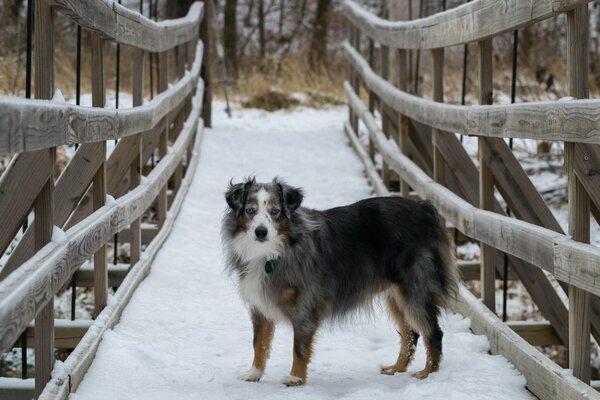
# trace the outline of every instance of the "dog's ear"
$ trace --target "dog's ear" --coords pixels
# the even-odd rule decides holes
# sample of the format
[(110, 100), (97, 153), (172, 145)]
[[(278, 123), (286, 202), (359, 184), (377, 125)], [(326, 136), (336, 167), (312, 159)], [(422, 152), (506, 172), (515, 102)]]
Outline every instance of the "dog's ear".
[(246, 201), (246, 197), (250, 186), (254, 185), (256, 181), (254, 177), (246, 178), (246, 181), (241, 183), (233, 184), (232, 179), (229, 183), (228, 191), (225, 194), (225, 199), (230, 208), (237, 213), (242, 209)]
[(283, 208), (285, 215), (289, 218), (296, 210), (301, 204), (304, 196), (302, 189), (293, 187), (288, 185), (282, 181), (278, 178), (274, 178), (273, 183), (278, 186), (281, 193), (282, 203)]

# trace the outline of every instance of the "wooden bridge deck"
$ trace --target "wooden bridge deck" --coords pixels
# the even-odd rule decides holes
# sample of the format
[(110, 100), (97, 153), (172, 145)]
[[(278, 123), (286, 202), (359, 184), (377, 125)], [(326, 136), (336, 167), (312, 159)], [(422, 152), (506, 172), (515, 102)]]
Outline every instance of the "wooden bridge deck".
[[(398, 336), (381, 307), (376, 308), (374, 315), (343, 327), (322, 330), (319, 335), (307, 386), (303, 388), (285, 388), (279, 381), (289, 370), (292, 352), (292, 330), (286, 326), (277, 327), (273, 352), (265, 377), (257, 384), (237, 380), (235, 376), (248, 369), (252, 354), (252, 329), (247, 311), (239, 298), (232, 279), (224, 272), (219, 232), (221, 218), (225, 205), (223, 193), (229, 179), (253, 172), (264, 180), (270, 180), (275, 172), (306, 189), (306, 204), (318, 208), (335, 206), (355, 201), (372, 194), (359, 161), (347, 143), (339, 122), (347, 112), (341, 109), (326, 111), (310, 110), (268, 114), (256, 111), (235, 112), (234, 120), (228, 120), (220, 110), (213, 116), (213, 129), (205, 130), (198, 168), (171, 233), (153, 262), (150, 274), (140, 285), (115, 328), (106, 333), (89, 370), (76, 392), (69, 397), (75, 400), (110, 399), (245, 399), (250, 398), (279, 399), (284, 396), (290, 399), (363, 399), (367, 397), (382, 399), (441, 397), (461, 399), (530, 399), (523, 376), (501, 357), (488, 355), (489, 345), (486, 336), (474, 336), (469, 330), (469, 321), (460, 315), (449, 314), (442, 317), (445, 352), (441, 370), (423, 382), (404, 374), (391, 377), (378, 374), (378, 365), (394, 361), (398, 350)], [(424, 365), (424, 349), (421, 345), (410, 371), (416, 371)]]
[[(600, 341), (600, 248), (590, 245), (590, 218), (600, 219), (600, 100), (589, 98), (589, 0), (475, 1), (416, 21), (385, 21), (347, 0), (342, 9), (349, 22), (349, 39), (343, 46), (350, 74), (344, 88), (350, 110), (348, 123), (342, 110), (269, 114), (245, 112), (243, 119), (219, 120), (202, 145), (203, 126), (211, 127), (211, 62), (214, 11), (211, 0), (193, 5), (183, 19), (155, 22), (110, 0), (37, 0), (35, 6), (33, 49), (35, 62), (34, 99), (0, 96), (0, 155), (15, 155), (0, 179), (0, 251), (3, 255), (27, 222), (23, 233), (0, 273), (0, 350), (35, 348), (35, 381), (0, 378), (0, 398), (37, 398), (41, 399), (142, 397), (279, 398), (391, 397), (517, 398), (530, 396), (523, 386), (540, 399), (599, 399), (600, 395), (591, 385), (590, 338)], [(250, 355), (250, 326), (243, 308), (222, 267), (218, 232), (224, 186), (230, 177), (256, 173), (264, 180), (278, 173), (307, 189), (307, 204), (324, 208), (369, 196), (363, 168), (375, 194), (413, 196), (431, 200), (454, 230), (481, 244), (481, 265), (464, 265), (464, 278), (481, 280), (481, 300), (463, 289), (452, 310), (470, 318), (470, 330), (487, 338), (472, 335), (464, 318), (450, 314), (444, 317), (446, 358), (441, 371), (425, 382), (378, 376), (376, 367), (396, 354), (396, 335), (378, 313), (354, 329), (322, 332), (308, 387), (282, 392), (276, 380), (287, 371), (290, 359), (289, 330), (282, 329), (269, 370), (260, 386), (235, 381), (234, 376), (246, 368)], [(560, 15), (566, 15), (566, 78), (569, 98), (554, 102), (535, 102), (509, 105), (493, 105), (493, 37)], [(503, 138), (515, 137), (564, 142), (569, 204), (569, 232), (563, 230)], [(70, 105), (54, 96), (54, 17), (59, 12), (90, 34), (92, 108)], [(477, 44), (479, 105), (465, 106), (444, 104), (444, 47), (469, 43)], [(106, 51), (108, 41), (132, 47), (132, 109), (106, 109)], [(521, 324), (501, 322), (494, 313), (496, 277), (520, 280), (546, 321)], [(95, 287), (93, 321), (78, 323), (54, 318), (54, 297), (69, 285)], [(431, 51), (433, 99), (421, 98), (407, 83), (419, 51)], [(569, 369), (560, 367), (536, 349), (534, 345), (560, 345), (569, 352)], [(129, 243), (128, 264), (108, 265), (107, 243)], [(75, 144), (81, 146), (59, 176), (56, 167), (56, 147)], [(478, 164), (470, 158), (454, 133), (477, 135)], [(55, 363), (55, 348), (74, 349), (64, 363)], [(113, 152), (107, 156), (106, 140), (120, 139)], [(144, 78), (145, 59), (157, 78)], [(342, 139), (342, 126), (360, 162)], [(522, 377), (499, 356), (488, 356), (487, 350), (514, 363)], [(174, 225), (174, 233), (165, 247), (160, 248)], [(508, 208), (495, 201), (498, 193)], [(109, 297), (112, 285), (119, 289)]]

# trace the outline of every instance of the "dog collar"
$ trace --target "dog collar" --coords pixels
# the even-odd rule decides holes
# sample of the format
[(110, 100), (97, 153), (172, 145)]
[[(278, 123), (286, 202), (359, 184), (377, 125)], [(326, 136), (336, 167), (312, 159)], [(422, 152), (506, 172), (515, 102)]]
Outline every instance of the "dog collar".
[(265, 262), (264, 269), (267, 274), (271, 274), (273, 271), (273, 264), (271, 260), (268, 260)]

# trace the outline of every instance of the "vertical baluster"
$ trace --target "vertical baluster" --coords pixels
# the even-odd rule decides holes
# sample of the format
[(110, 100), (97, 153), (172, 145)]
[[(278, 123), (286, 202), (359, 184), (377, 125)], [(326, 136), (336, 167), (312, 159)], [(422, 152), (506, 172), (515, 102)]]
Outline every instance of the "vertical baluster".
[[(104, 65), (104, 55), (105, 41), (98, 34), (92, 33), (91, 38), (91, 56), (92, 78), (92, 106), (97, 107), (104, 108), (106, 101), (105, 72)], [(106, 246), (102, 246), (94, 255), (94, 295), (95, 301), (94, 316), (98, 316), (102, 310), (106, 306), (107, 298), (107, 285), (108, 281), (107, 272), (107, 267)], [(106, 163), (104, 160), (94, 177), (92, 189), (93, 209), (95, 211), (104, 206), (106, 202), (107, 187), (106, 186)], [(97, 144), (102, 147), (102, 151), (106, 160), (106, 140)]]
[[(389, 59), (390, 47), (382, 44), (380, 46), (380, 77), (387, 81), (389, 77)], [(387, 106), (383, 100), (380, 103), (380, 112), (382, 120), (382, 130), (387, 137), (390, 138), (390, 124), (391, 124), (386, 108)], [(386, 162), (382, 159), (382, 166), (381, 173), (382, 179), (386, 187), (389, 188), (390, 184), (391, 172)]]
[[(495, 313), (495, 266), (496, 250), (491, 246), (480, 243), (481, 280), (482, 284), (482, 299), (484, 304)], [(479, 56), (479, 100), (480, 104), (492, 104), (493, 96), (492, 53), (492, 38), (478, 42)], [(483, 148), (486, 138), (478, 138), (478, 155), (480, 167), (479, 172), (479, 205), (481, 209), (488, 210), (492, 210), (494, 206), (494, 183), (492, 173), (488, 166), (488, 160), (484, 158), (484, 153)]]
[[(589, 33), (588, 28), (589, 20), (587, 3), (574, 9), (567, 13), (567, 70), (568, 94), (576, 98), (589, 98), (588, 74), (589, 63)], [(573, 370), (573, 374), (584, 382), (589, 384), (591, 375), (590, 362), (590, 294), (573, 286), (569, 286), (569, 367)], [(575, 143), (565, 142), (565, 163), (568, 176), (569, 218), (569, 233), (574, 240), (586, 243), (590, 242), (590, 202), (589, 197), (574, 171)]]
[[(159, 64), (158, 87), (158, 94), (168, 89), (168, 51), (159, 53)], [(165, 220), (168, 206), (167, 199), (167, 186), (165, 183), (158, 196), (158, 216), (159, 224), (161, 227)], [(160, 160), (167, 154), (168, 144), (169, 127), (171, 122), (168, 115), (167, 118), (167, 125), (165, 129), (160, 135), (158, 147), (159, 153)]]
[[(403, 49), (398, 49), (396, 52), (396, 57), (398, 65), (398, 85), (399, 89), (405, 92), (408, 92), (408, 84), (409, 80), (408, 67), (408, 51)], [(402, 153), (408, 157), (410, 153), (409, 147), (410, 143), (409, 138), (409, 131), (410, 127), (409, 122), (409, 118), (405, 115), (399, 115), (399, 145)], [(403, 197), (408, 197), (410, 188), (407, 182), (401, 179), (400, 182), (400, 192)]]
[[(144, 51), (139, 49), (135, 49), (133, 57), (132, 83), (133, 105), (135, 107), (143, 105), (143, 88), (144, 76), (143, 72), (144, 58)], [(130, 252), (130, 263), (131, 267), (139, 261), (141, 256), (141, 246), (142, 242), (141, 235), (141, 216), (131, 223), (130, 228), (131, 233)], [(141, 180), (142, 164), (141, 158), (142, 150), (142, 139), (143, 133), (135, 136), (137, 140), (136, 149), (136, 155), (131, 164), (130, 169), (130, 189), (133, 190), (139, 185)]]
[(200, 38), (204, 44), (204, 52), (201, 76), (205, 83), (202, 110), (202, 118), (206, 127), (212, 127), (212, 84), (211, 80), (212, 60), (212, 21), (214, 14), (213, 0), (204, 0), (204, 14), (200, 28)]
[[(35, 41), (35, 99), (52, 99), (54, 90), (54, 16), (52, 8), (44, 1), (37, 0), (35, 4), (35, 27), (34, 31)], [(54, 300), (52, 295), (47, 304), (37, 314), (35, 320), (35, 397), (38, 398), (51, 378), (51, 372), (54, 362)], [(54, 172), (52, 167), (48, 172), (48, 180), (38, 195), (34, 204), (35, 216), (34, 239), (36, 252), (45, 246), (52, 239), (53, 221), (53, 201), (54, 183), (53, 178)], [(39, 151), (45, 157), (49, 157), (54, 167), (55, 148)]]

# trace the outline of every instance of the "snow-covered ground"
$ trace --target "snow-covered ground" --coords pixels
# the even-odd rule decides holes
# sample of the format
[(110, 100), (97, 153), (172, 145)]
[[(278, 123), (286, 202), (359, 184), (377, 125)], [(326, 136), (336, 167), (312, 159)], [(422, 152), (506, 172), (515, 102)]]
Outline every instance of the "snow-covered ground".
[[(345, 204), (372, 195), (360, 163), (346, 143), (341, 127), (348, 113), (344, 107), (325, 110), (303, 109), (270, 113), (254, 110), (234, 110), (234, 119), (226, 119), (223, 104), (215, 102), (214, 128), (206, 131), (198, 170), (172, 232), (154, 262), (151, 273), (139, 287), (115, 329), (107, 332), (89, 371), (73, 399), (290, 399), (420, 399), (424, 398), (467, 399), (530, 399), (523, 376), (502, 357), (489, 355), (488, 338), (471, 334), (468, 320), (459, 315), (445, 314), (441, 320), (444, 331), (444, 357), (440, 371), (421, 381), (404, 374), (391, 377), (378, 374), (378, 365), (395, 361), (398, 350), (398, 334), (380, 306), (369, 319), (360, 319), (346, 327), (331, 327), (319, 333), (307, 385), (297, 388), (286, 388), (279, 381), (290, 370), (292, 353), (292, 331), (283, 325), (276, 331), (270, 363), (260, 384), (240, 381), (235, 377), (249, 368), (252, 356), (252, 331), (248, 314), (236, 291), (234, 282), (224, 271), (219, 233), (221, 217), (225, 207), (223, 195), (229, 179), (237, 180), (249, 174), (256, 174), (259, 180), (269, 180), (276, 174), (306, 189), (305, 205), (321, 208)], [(420, 343), (411, 371), (419, 370), (424, 366), (425, 352)]]

